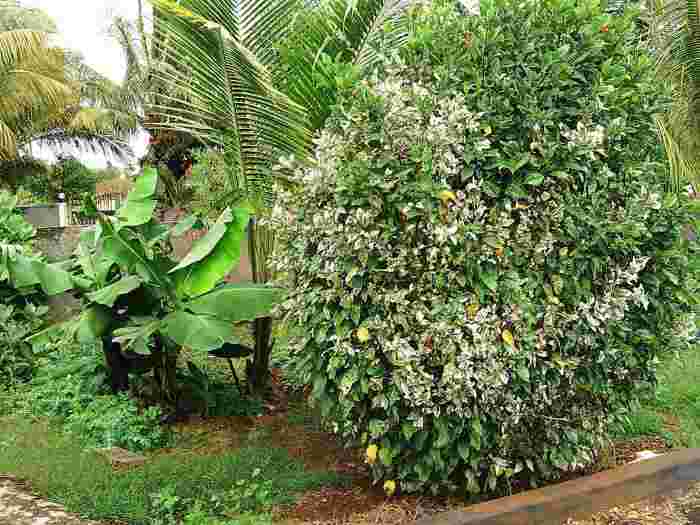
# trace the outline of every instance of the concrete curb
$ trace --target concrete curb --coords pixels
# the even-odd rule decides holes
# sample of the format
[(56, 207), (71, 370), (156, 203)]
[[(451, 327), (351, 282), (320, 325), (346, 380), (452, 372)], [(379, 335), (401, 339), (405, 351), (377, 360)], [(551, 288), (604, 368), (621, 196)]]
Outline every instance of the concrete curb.
[(629, 504), (650, 497), (668, 494), (700, 480), (700, 449), (686, 449), (582, 478), (467, 507), (461, 510), (447, 512), (419, 521), (419, 525), (553, 525), (563, 523), (569, 518), (583, 518), (612, 507)]

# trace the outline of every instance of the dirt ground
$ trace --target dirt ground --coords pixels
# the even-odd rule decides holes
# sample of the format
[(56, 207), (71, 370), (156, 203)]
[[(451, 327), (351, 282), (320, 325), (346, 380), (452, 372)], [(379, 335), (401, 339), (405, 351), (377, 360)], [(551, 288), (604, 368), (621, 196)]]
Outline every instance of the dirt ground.
[(98, 525), (94, 522), (83, 520), (68, 513), (60, 506), (37, 497), (33, 495), (24, 487), (20, 483), (9, 478), (0, 476), (0, 525)]
[(613, 508), (605, 512), (598, 513), (585, 520), (568, 521), (566, 525), (700, 525), (700, 483), (686, 489), (667, 496), (649, 499), (631, 505)]

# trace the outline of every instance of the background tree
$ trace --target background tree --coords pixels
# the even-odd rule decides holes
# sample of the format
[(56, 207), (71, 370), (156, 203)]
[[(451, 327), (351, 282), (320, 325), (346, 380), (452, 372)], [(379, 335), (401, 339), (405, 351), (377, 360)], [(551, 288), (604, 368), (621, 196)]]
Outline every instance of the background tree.
[(31, 174), (35, 164), (30, 151), (35, 144), (59, 150), (66, 147), (104, 151), (123, 157), (129, 154), (128, 138), (138, 129), (138, 122), (128, 106), (123, 103), (114, 84), (84, 64), (81, 57), (50, 45), (48, 33), (24, 28), (21, 24), (52, 29), (53, 25), (46, 23), (47, 16), (38, 10), (27, 11), (5, 4), (0, 5), (0, 17), (3, 29), (0, 33), (0, 134), (0, 181), (6, 185), (16, 185), (18, 178)]
[(6, 31), (20, 28), (35, 31), (47, 33), (55, 33), (57, 30), (55, 23), (45, 12), (39, 9), (33, 9), (22, 7), (14, 0), (0, 0), (0, 31)]
[(57, 162), (47, 171), (28, 178), (24, 184), (24, 188), (29, 191), (38, 199), (54, 202), (62, 192), (67, 198), (82, 196), (87, 194), (92, 195), (96, 192), (97, 175), (73, 156), (59, 156)]

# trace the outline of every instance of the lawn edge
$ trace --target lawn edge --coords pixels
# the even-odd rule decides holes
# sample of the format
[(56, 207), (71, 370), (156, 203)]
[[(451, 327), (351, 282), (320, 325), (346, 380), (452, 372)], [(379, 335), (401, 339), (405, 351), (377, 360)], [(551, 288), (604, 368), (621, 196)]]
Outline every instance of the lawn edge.
[(643, 461), (626, 465), (589, 476), (467, 507), (463, 509), (442, 513), (419, 521), (417, 525), (537, 525), (561, 524), (569, 518), (583, 518), (612, 507), (633, 503), (646, 498), (667, 494), (686, 487), (700, 480), (700, 448), (681, 450)]

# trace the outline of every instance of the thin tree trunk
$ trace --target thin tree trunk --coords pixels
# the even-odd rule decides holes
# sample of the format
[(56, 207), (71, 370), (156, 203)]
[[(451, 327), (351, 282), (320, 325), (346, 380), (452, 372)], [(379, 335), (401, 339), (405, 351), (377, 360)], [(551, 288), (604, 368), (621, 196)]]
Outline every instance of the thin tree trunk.
[[(253, 334), (255, 342), (253, 364), (249, 374), (249, 381), (251, 389), (255, 394), (262, 395), (267, 390), (269, 375), (269, 366), (272, 349), (271, 341), (273, 321), (271, 317), (266, 317), (255, 320), (253, 324)], [(273, 242), (273, 238), (271, 232), (259, 226), (254, 218), (250, 221), (249, 236), (249, 254), (253, 279), (254, 283), (264, 283), (270, 280), (271, 276), (268, 270), (267, 264)]]

